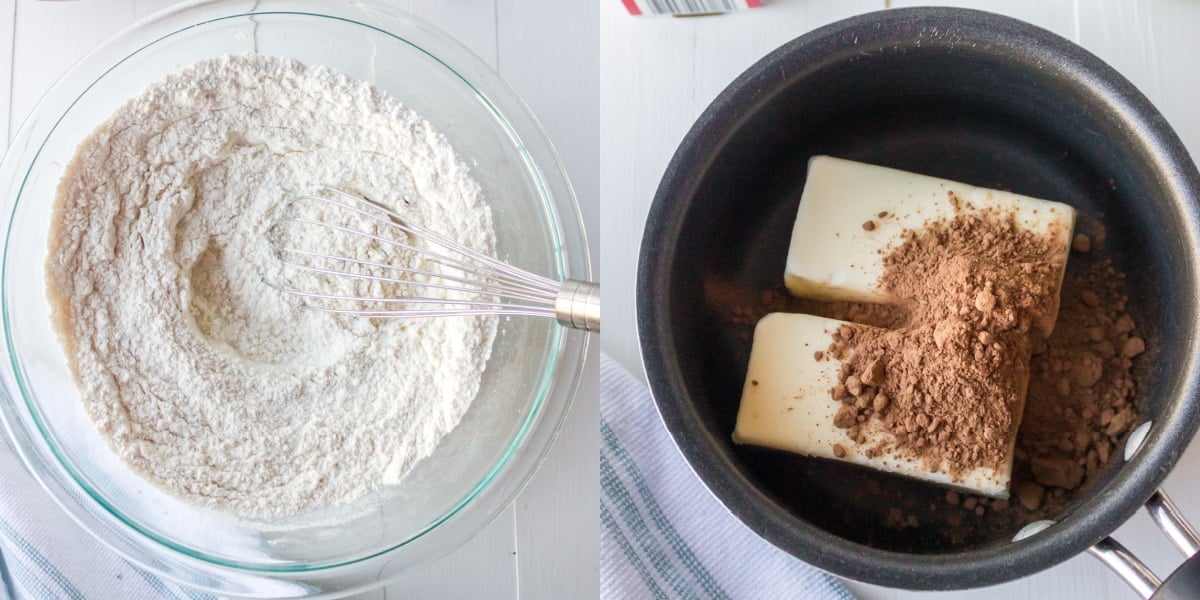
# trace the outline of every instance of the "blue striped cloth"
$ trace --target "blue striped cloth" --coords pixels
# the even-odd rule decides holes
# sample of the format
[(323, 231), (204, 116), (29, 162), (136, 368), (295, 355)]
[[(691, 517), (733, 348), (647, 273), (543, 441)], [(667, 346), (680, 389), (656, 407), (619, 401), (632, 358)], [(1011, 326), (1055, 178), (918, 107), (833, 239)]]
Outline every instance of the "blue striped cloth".
[(840, 581), (767, 543), (733, 517), (698, 480), (676, 448), (663, 425), (643, 384), (605, 355), (601, 362), (601, 582), (601, 596), (616, 599), (713, 599), (802, 598), (806, 600), (851, 600), (853, 596)]
[[(6, 435), (0, 430), (0, 565), (0, 599), (141, 600), (203, 600), (211, 597), (159, 578), (127, 562), (86, 532), (63, 512), (25, 469)], [(0, 402), (9, 401), (0, 390)]]

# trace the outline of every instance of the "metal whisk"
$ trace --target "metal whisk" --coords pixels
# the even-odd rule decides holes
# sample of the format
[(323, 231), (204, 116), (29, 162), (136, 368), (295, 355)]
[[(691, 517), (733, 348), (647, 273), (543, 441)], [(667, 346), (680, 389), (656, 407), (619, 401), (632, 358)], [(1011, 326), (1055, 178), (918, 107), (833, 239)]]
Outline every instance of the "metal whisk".
[[(600, 332), (599, 284), (575, 280), (557, 281), (519, 269), (414, 223), (373, 201), (332, 188), (326, 189), (337, 198), (302, 196), (293, 200), (323, 203), (382, 225), (381, 231), (391, 230), (411, 236), (424, 242), (424, 248), (395, 238), (316, 219), (289, 217), (277, 223), (310, 226), (351, 236), (359, 236), (402, 251), (410, 251), (450, 269), (450, 274), (322, 252), (318, 249), (282, 247), (278, 249), (281, 260), (290, 268), (332, 277), (365, 280), (409, 288), (466, 293), (470, 298), (439, 298), (419, 293), (380, 297), (321, 293), (266, 283), (279, 291), (303, 299), (306, 308), (327, 312), (379, 318), (443, 317), (473, 315), (552, 317), (565, 326), (590, 332)], [(348, 269), (353, 265), (373, 272), (353, 272)]]

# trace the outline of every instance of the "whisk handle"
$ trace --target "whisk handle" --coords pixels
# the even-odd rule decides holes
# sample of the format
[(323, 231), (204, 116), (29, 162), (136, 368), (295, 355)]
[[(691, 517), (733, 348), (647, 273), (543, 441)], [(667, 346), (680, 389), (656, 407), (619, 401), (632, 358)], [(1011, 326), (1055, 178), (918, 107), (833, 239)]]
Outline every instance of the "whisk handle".
[(563, 282), (555, 299), (555, 315), (559, 323), (565, 326), (589, 332), (599, 333), (600, 329), (600, 285), (596, 283), (568, 279)]

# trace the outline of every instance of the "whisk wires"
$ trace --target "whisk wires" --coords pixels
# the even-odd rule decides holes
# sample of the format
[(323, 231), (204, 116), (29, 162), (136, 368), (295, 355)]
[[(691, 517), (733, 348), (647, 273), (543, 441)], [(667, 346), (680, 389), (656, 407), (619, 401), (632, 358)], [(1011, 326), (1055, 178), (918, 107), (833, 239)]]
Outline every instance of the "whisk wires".
[[(380, 246), (413, 253), (442, 267), (439, 271), (325, 252), (316, 249), (287, 246), (276, 249), (284, 265), (294, 271), (387, 284), (416, 292), (384, 296), (316, 292), (267, 282), (273, 289), (303, 299), (305, 308), (332, 313), (388, 318), (491, 315), (555, 317), (554, 302), (562, 283), (514, 267), (407, 219), (377, 202), (333, 188), (324, 188), (331, 197), (319, 195), (298, 196), (294, 201), (320, 203), (381, 225), (375, 233), (320, 219), (287, 216), (275, 226), (304, 226), (373, 241)], [(416, 290), (437, 290), (464, 295), (458, 298), (421, 293)], [(403, 239), (410, 237), (425, 244), (417, 245)], [(405, 235), (386, 235), (388, 231)]]

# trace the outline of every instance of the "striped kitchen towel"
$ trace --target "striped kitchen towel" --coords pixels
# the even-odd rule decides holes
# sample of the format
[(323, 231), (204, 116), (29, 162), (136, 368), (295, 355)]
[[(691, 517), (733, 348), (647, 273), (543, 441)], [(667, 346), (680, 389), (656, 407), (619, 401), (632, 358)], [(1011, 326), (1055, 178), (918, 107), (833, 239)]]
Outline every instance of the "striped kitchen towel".
[(669, 598), (739, 599), (748, 598), (790, 598), (847, 600), (854, 598), (840, 581), (770, 545), (737, 520), (713, 497), (689, 468), (668, 434), (644, 385), (605, 355), (601, 363), (601, 597), (614, 599)]
[[(85, 531), (62, 511), (26, 470), (4, 432), (0, 428), (0, 581), (0, 599), (13, 598), (20, 600), (66, 599), (75, 600), (111, 599), (148, 600), (154, 599), (197, 600), (211, 598), (155, 576), (128, 563)], [(1, 390), (0, 402), (8, 401)]]

